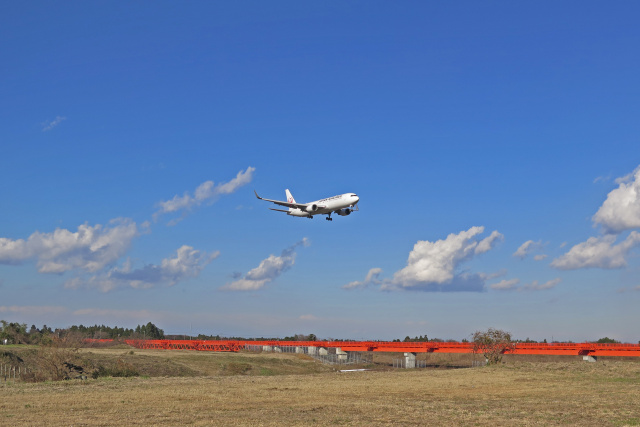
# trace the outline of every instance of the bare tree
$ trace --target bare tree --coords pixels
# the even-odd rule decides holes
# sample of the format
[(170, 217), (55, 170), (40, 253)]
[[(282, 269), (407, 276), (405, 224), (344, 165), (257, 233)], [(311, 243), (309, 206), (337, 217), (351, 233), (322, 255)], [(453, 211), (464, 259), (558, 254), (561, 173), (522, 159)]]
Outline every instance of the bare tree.
[(490, 328), (486, 331), (477, 331), (472, 335), (473, 343), (473, 353), (478, 354), (483, 354), (487, 360), (487, 364), (497, 364), (501, 362), (503, 354), (510, 352), (514, 349), (514, 344), (512, 341), (511, 334), (505, 331), (492, 328)]

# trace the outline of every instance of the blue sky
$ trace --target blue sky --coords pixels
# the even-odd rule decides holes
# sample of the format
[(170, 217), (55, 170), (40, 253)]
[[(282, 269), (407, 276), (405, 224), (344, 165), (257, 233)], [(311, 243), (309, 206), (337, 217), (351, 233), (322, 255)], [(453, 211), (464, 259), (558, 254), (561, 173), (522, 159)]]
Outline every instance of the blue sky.
[[(607, 336), (629, 342), (639, 341), (637, 305), (640, 301), (640, 123), (637, 119), (640, 103), (640, 30), (636, 24), (640, 5), (630, 2), (541, 2), (528, 4), (509, 2), (242, 2), (64, 2), (7, 3), (0, 7), (0, 117), (0, 319), (60, 327), (99, 323), (130, 327), (151, 321), (169, 333), (275, 336), (308, 333), (331, 338), (388, 339), (419, 335), (462, 340), (478, 329), (502, 328), (523, 339), (592, 340)], [(283, 199), (287, 187), (300, 203), (348, 192), (360, 195), (360, 212), (333, 220), (295, 218), (268, 210), (269, 204), (254, 198), (254, 188), (264, 197)], [(238, 291), (230, 284), (250, 280), (250, 290)]]

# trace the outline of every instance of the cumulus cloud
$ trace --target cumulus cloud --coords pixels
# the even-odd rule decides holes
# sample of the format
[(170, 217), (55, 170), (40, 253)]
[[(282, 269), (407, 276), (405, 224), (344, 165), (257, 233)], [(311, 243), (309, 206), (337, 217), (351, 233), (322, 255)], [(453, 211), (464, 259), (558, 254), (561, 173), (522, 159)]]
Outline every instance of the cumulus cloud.
[(296, 254), (295, 250), (299, 246), (308, 246), (310, 243), (306, 237), (300, 241), (282, 251), (280, 256), (271, 255), (260, 263), (259, 266), (249, 271), (244, 277), (224, 285), (220, 289), (224, 290), (243, 291), (257, 290), (263, 288), (266, 283), (271, 282), (293, 266), (295, 262)]
[(42, 123), (42, 130), (43, 132), (52, 130), (52, 129), (58, 125), (63, 121), (66, 120), (66, 117), (58, 116), (57, 115), (55, 119), (50, 121), (48, 120)]
[[(176, 195), (171, 199), (166, 201), (162, 201), (157, 204), (158, 209), (153, 216), (155, 220), (162, 214), (178, 212), (179, 211), (187, 211), (199, 206), (205, 202), (214, 203), (218, 196), (233, 193), (239, 188), (251, 182), (255, 168), (249, 167), (244, 171), (238, 172), (237, 176), (228, 182), (215, 185), (213, 181), (207, 181), (199, 185), (195, 190), (193, 195), (186, 191), (182, 196)], [(170, 225), (175, 224), (178, 220), (173, 220)]]
[(493, 248), (498, 240), (503, 240), (503, 235), (495, 231), (487, 238), (478, 241), (478, 235), (484, 232), (484, 227), (477, 227), (455, 234), (450, 234), (446, 239), (433, 242), (427, 241), (418, 241), (409, 255), (406, 267), (396, 272), (391, 280), (384, 283), (382, 288), (386, 290), (401, 289), (407, 289), (433, 291), (482, 291), (487, 275), (458, 271), (461, 265), (475, 256), (486, 252)]
[(623, 231), (635, 228), (640, 228), (640, 165), (630, 174), (615, 181), (619, 184), (619, 187), (611, 191), (608, 195), (605, 201), (592, 218), (594, 224), (599, 224), (603, 227), (603, 231), (608, 234), (617, 234)]
[(633, 231), (619, 244), (615, 244), (620, 234), (625, 231), (635, 228), (640, 228), (640, 165), (633, 172), (614, 181), (620, 186), (608, 194), (606, 199), (592, 218), (594, 226), (599, 225), (604, 235), (599, 237), (591, 237), (585, 242), (577, 244), (571, 248), (568, 252), (552, 261), (550, 266), (563, 270), (586, 268), (595, 268), (610, 269), (623, 268), (627, 266), (627, 258), (631, 250), (640, 244), (640, 235), (637, 231)]
[(379, 285), (381, 282), (379, 277), (382, 272), (382, 268), (371, 268), (363, 281), (353, 281), (341, 287), (344, 289), (348, 289), (365, 288), (371, 285)]
[(51, 233), (34, 232), (27, 240), (17, 239), (0, 238), (0, 264), (18, 264), (31, 259), (37, 260), (38, 271), (42, 273), (62, 273), (70, 270), (81, 269), (90, 272), (95, 272), (114, 262), (122, 256), (129, 248), (132, 240), (140, 234), (135, 223), (128, 219), (115, 219), (105, 226), (98, 224), (94, 226), (86, 224), (79, 226), (77, 231), (73, 232), (65, 229), (57, 229)]
[(545, 254), (537, 254), (539, 255), (535, 255), (534, 258), (535, 261), (541, 261), (547, 258), (549, 256)]
[(600, 237), (591, 237), (585, 242), (575, 245), (565, 254), (553, 260), (550, 266), (562, 270), (569, 270), (583, 268), (594, 268), (613, 269), (626, 267), (627, 263), (626, 258), (629, 252), (640, 243), (640, 233), (632, 231), (626, 239), (620, 243), (615, 245), (618, 236), (612, 235), (607, 235)]
[(87, 279), (77, 277), (66, 282), (64, 288), (75, 289), (83, 287), (96, 288), (105, 292), (124, 287), (130, 287), (140, 289), (145, 289), (157, 286), (172, 286), (181, 281), (198, 276), (205, 266), (219, 256), (219, 252), (208, 254), (195, 249), (190, 246), (184, 245), (176, 251), (175, 257), (163, 259), (160, 265), (150, 264), (138, 269), (133, 269), (130, 260), (126, 261), (121, 268), (115, 267), (102, 274), (95, 275)]

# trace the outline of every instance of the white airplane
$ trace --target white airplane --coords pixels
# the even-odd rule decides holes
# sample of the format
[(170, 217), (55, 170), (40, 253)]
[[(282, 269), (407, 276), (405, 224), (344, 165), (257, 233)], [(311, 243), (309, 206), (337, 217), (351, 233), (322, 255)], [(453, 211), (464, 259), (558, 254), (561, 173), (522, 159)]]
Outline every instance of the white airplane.
[(288, 188), (286, 190), (287, 202), (261, 198), (254, 189), (255, 194), (258, 199), (268, 201), (278, 205), (288, 207), (288, 210), (268, 208), (275, 211), (284, 212), (291, 216), (312, 218), (313, 215), (324, 214), (328, 216), (325, 220), (332, 221), (331, 214), (334, 213), (341, 216), (346, 216), (358, 209), (357, 205), (359, 198), (355, 193), (347, 193), (307, 203), (296, 203)]

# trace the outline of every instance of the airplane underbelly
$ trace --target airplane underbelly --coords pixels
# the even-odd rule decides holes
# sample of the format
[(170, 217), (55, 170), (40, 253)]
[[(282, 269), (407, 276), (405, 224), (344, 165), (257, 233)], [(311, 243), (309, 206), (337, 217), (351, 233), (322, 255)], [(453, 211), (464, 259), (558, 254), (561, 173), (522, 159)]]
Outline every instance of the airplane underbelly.
[(331, 203), (327, 203), (325, 208), (320, 208), (313, 214), (327, 214), (343, 208), (347, 206), (342, 202), (333, 202)]
[(309, 213), (307, 212), (303, 212), (302, 210), (298, 209), (294, 209), (287, 213), (290, 215), (295, 216), (305, 217), (309, 216)]

